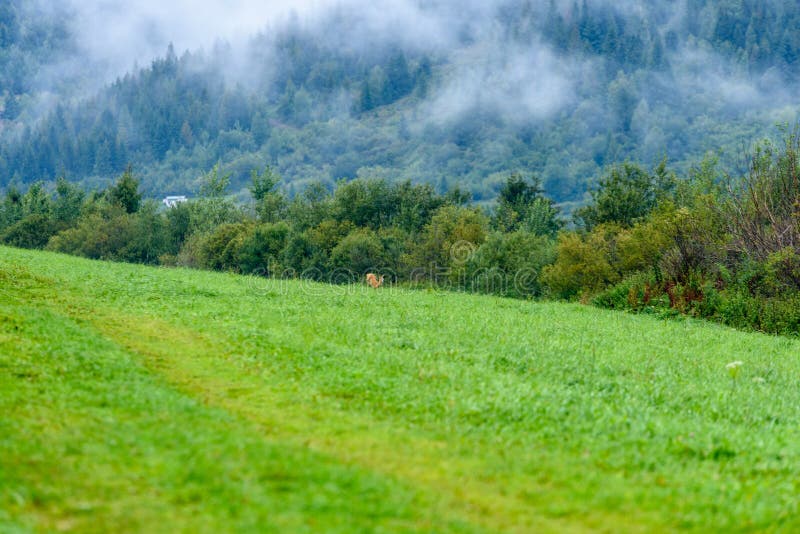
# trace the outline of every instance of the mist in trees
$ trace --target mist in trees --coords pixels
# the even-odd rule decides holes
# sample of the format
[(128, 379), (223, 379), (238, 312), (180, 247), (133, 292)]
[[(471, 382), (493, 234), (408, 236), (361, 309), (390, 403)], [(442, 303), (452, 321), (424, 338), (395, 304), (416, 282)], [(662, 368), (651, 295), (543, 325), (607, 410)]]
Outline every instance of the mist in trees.
[[(295, 15), (242, 2), (230, 6), (230, 20), (263, 20), (263, 32), (215, 44), (198, 19), (179, 23), (144, 1), (128, 20), (86, 4), (47, 8), (11, 1), (0, 14), (0, 61), (3, 65), (0, 147), (0, 187), (52, 180), (61, 174), (88, 187), (104, 187), (129, 164), (135, 164), (145, 196), (197, 192), (197, 176), (220, 161), (229, 170), (234, 191), (247, 192), (252, 167), (270, 164), (290, 184), (289, 197), (318, 181), (330, 187), (340, 178), (372, 177), (462, 186), (480, 201), (496, 198), (508, 172), (536, 172), (545, 191), (558, 202), (580, 203), (606, 168), (631, 158), (651, 166), (666, 157), (673, 167), (685, 172), (708, 151), (722, 150), (720, 162), (732, 168), (742, 145), (774, 132), (774, 123), (795, 121), (798, 7), (785, 2), (687, 0), (651, 2), (514, 1), (493, 2), (383, 3), (371, 7), (358, 2), (320, 4), (314, 11), (301, 4)], [(102, 63), (98, 36), (88, 45), (80, 21), (88, 13), (102, 17), (130, 42), (146, 38), (131, 30), (135, 21), (147, 20), (158, 30), (144, 48), (115, 43), (113, 50), (165, 50), (158, 58), (129, 56), (146, 67), (124, 66), (110, 86), (96, 93), (66, 74), (80, 71), (70, 58), (82, 50), (88, 64)], [(183, 45), (166, 47), (170, 33)]]

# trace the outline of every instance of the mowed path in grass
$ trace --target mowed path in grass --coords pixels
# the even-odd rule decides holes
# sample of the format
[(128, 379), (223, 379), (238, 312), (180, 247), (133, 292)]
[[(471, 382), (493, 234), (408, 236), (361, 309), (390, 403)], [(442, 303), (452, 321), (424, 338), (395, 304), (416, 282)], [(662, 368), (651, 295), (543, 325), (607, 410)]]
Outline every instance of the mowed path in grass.
[[(738, 332), (706, 323), (633, 316), (574, 305), (534, 303), (452, 293), (317, 285), (203, 272), (93, 262), (59, 255), (0, 248), (0, 531), (161, 532), (537, 532), (713, 530), (796, 530), (800, 528), (800, 344), (794, 340)], [(735, 359), (744, 362), (735, 381), (724, 366)]]

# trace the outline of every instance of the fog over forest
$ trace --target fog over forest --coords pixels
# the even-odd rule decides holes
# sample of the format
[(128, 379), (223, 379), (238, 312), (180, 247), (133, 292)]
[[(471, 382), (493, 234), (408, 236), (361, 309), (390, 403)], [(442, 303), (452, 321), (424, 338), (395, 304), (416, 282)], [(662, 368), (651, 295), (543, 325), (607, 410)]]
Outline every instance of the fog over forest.
[[(501, 0), (483, 1), (308, 1), (265, 4), (246, 0), (195, 2), (60, 0), (56, 2), (12, 2), (21, 37), (32, 20), (49, 32), (41, 47), (60, 39), (62, 45), (33, 57), (20, 90), (0, 88), (4, 102), (0, 185), (53, 179), (59, 173), (97, 185), (133, 162), (151, 192), (192, 192), (193, 177), (218, 160), (234, 174), (234, 187), (242, 185), (247, 166), (269, 164), (280, 171), (294, 192), (309, 182), (378, 175), (434, 182), (439, 186), (466, 185), (479, 198), (491, 198), (502, 175), (515, 171), (538, 174), (556, 199), (578, 201), (606, 166), (630, 158), (650, 165), (666, 156), (677, 168), (687, 169), (709, 151), (723, 150), (722, 158), (733, 165), (738, 149), (774, 132), (776, 123), (794, 124), (797, 106), (798, 7), (782, 1), (718, 0), (604, 1)], [(27, 161), (23, 144), (38, 146), (44, 128), (63, 123), (77, 141), (69, 150), (52, 141), (52, 160), (42, 165)], [(139, 115), (136, 107), (161, 109), (166, 139), (147, 140), (159, 121)], [(233, 119), (201, 120), (229, 102)], [(163, 60), (176, 61), (179, 74), (155, 67)], [(163, 80), (171, 77), (188, 86), (176, 89)], [(145, 105), (141, 99), (169, 100)], [(403, 76), (392, 78), (398, 64)], [(179, 101), (189, 86), (185, 106)], [(9, 55), (15, 43), (4, 44)], [(53, 122), (55, 108), (62, 117)]]
[[(505, 0), (467, 1), (441, 0), (428, 2), (407, 0), (346, 1), (342, 0), (311, 0), (266, 3), (250, 0), (208, 0), (199, 5), (188, 0), (169, 2), (142, 0), (127, 2), (103, 0), (56, 0), (52, 2), (36, 1), (26, 7), (39, 15), (65, 17), (74, 42), (73, 52), (43, 71), (42, 89), (52, 90), (47, 81), (54, 71), (67, 78), (92, 65), (97, 77), (92, 82), (105, 83), (164, 54), (170, 43), (177, 52), (207, 50), (222, 46), (232, 46), (235, 68), (225, 72), (232, 82), (245, 77), (255, 68), (247, 59), (255, 36), (265, 36), (292, 25), (317, 33), (316, 37), (331, 49), (368, 51), (377, 44), (399, 44), (407, 49), (451, 55), (461, 53), (465, 55), (457, 73), (440, 95), (444, 114), (463, 107), (463, 99), (513, 108), (519, 104), (535, 117), (566, 104), (576, 83), (586, 82), (593, 66), (576, 58), (565, 63), (540, 36), (538, 27), (530, 28), (531, 38), (515, 45), (500, 20), (504, 9), (522, 3), (535, 17), (543, 20), (552, 0), (517, 2)], [(667, 53), (681, 92), (714, 91), (719, 98), (734, 105), (750, 106), (789, 100), (791, 92), (772, 71), (753, 78), (731, 59), (695, 43), (683, 42)], [(658, 2), (583, 0), (591, 8), (610, 10), (617, 16), (637, 24), (648, 20), (646, 31), (664, 35), (687, 27), (687, 0), (662, 0)], [(578, 2), (563, 0), (554, 4), (567, 17)]]

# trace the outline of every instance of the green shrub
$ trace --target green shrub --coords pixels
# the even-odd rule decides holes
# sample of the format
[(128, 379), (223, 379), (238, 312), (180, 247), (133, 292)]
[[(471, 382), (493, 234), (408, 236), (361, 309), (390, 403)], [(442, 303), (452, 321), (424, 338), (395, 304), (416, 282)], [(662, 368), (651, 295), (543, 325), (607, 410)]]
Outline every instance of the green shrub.
[(98, 212), (81, 217), (75, 227), (64, 230), (51, 238), (47, 245), (49, 250), (81, 256), (89, 258), (119, 261), (131, 261), (124, 251), (134, 238), (137, 229), (134, 218), (119, 208), (112, 208), (104, 215)]
[(776, 295), (789, 291), (795, 292), (800, 290), (800, 256), (793, 247), (786, 247), (769, 255), (764, 265), (765, 277), (763, 282), (764, 290), (771, 294)]
[(251, 225), (246, 223), (226, 223), (218, 226), (215, 230), (202, 236), (199, 242), (199, 265), (204, 268), (220, 270), (230, 270), (239, 271), (239, 255), (247, 235), (251, 230)]
[(796, 335), (800, 334), (800, 295), (795, 293), (783, 298), (774, 298), (765, 300), (762, 305), (758, 329), (762, 331), (775, 334), (790, 335)]
[(774, 297), (754, 296), (745, 291), (738, 290), (726, 293), (719, 306), (716, 317), (719, 321), (736, 328), (758, 330), (766, 333), (797, 336), (800, 332), (800, 296), (796, 293), (790, 294), (783, 297)]
[(565, 232), (559, 235), (557, 247), (557, 254), (555, 263), (544, 268), (542, 272), (542, 280), (553, 296), (564, 299), (572, 299), (578, 296), (587, 298), (605, 289), (610, 285), (619, 281), (620, 276), (612, 266), (608, 240), (604, 228), (600, 227), (586, 236), (573, 232)]
[(509, 234), (493, 232), (468, 261), (465, 283), (470, 290), (479, 292), (500, 294), (504, 296), (529, 298), (542, 295), (541, 272), (544, 267), (553, 263), (556, 255), (556, 241), (548, 237), (524, 231), (517, 231)]
[(47, 244), (51, 236), (55, 234), (57, 230), (57, 226), (47, 215), (35, 213), (25, 217), (10, 226), (4, 231), (0, 237), (0, 241), (9, 245), (24, 248), (44, 248)]
[(430, 221), (425, 227), (409, 253), (404, 258), (405, 268), (414, 279), (429, 278), (440, 282), (460, 285), (465, 278), (467, 264), (472, 256), (486, 239), (488, 224), (488, 218), (478, 209), (451, 205), (446, 205), (435, 212)]
[(310, 273), (324, 267), (324, 260), (319, 266), (314, 259), (324, 259), (321, 254), (313, 245), (306, 232), (294, 232), (287, 236), (286, 244), (283, 254), (283, 265), (285, 270), (290, 271), (299, 276), (305, 273)]
[(625, 279), (595, 296), (592, 300), (592, 304), (603, 308), (639, 311), (648, 308), (668, 306), (669, 301), (659, 300), (664, 294), (663, 289), (656, 280), (652, 271), (638, 272), (627, 277)]
[(674, 234), (666, 221), (667, 217), (663, 215), (636, 225), (629, 229), (621, 229), (614, 237), (614, 265), (621, 273), (628, 274), (643, 270), (651, 270), (657, 267), (665, 251), (672, 247)]
[(382, 242), (378, 235), (372, 230), (367, 228), (359, 228), (350, 233), (336, 245), (331, 254), (331, 263), (334, 269), (341, 273), (350, 274), (352, 279), (358, 279), (367, 272), (379, 272), (388, 266), (387, 256)]
[(289, 232), (289, 226), (283, 222), (271, 224), (261, 224), (248, 231), (243, 237), (238, 249), (236, 260), (238, 264), (238, 270), (243, 273), (278, 274), (282, 271), (281, 259), (286, 246)]

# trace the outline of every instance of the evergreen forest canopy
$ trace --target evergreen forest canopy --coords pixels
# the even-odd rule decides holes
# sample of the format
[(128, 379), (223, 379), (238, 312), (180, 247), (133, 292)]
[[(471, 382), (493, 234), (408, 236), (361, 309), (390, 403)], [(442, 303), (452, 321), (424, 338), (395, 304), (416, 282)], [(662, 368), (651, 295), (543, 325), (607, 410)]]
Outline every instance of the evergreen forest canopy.
[(581, 202), (608, 165), (632, 159), (650, 167), (665, 157), (678, 171), (685, 171), (710, 151), (722, 150), (721, 164), (732, 168), (742, 147), (773, 133), (776, 124), (796, 121), (800, 24), (800, 4), (787, 0), (579, 1), (525, 1), (400, 3), (413, 14), (402, 17), (399, 8), (387, 6), (383, 21), (365, 6), (350, 2), (328, 8), (323, 16), (290, 18), (237, 45), (217, 44), (205, 51), (176, 51), (171, 45), (163, 56), (134, 69), (98, 91), (89, 88), (102, 71), (101, 61), (81, 56), (79, 8), (65, 2), (46, 9), (33, 3), (11, 0), (0, 6), (0, 188), (26, 189), (29, 184), (62, 176), (88, 187), (105, 187), (132, 163), (146, 195), (197, 193), (203, 175), (217, 163), (231, 175), (232, 190), (246, 192), (251, 169), (269, 165), (281, 176), (290, 197), (319, 181), (330, 188), (335, 181), (358, 177), (430, 183), (441, 193), (459, 185), (480, 201), (494, 199), (513, 171), (540, 176), (544, 191), (557, 202)]

